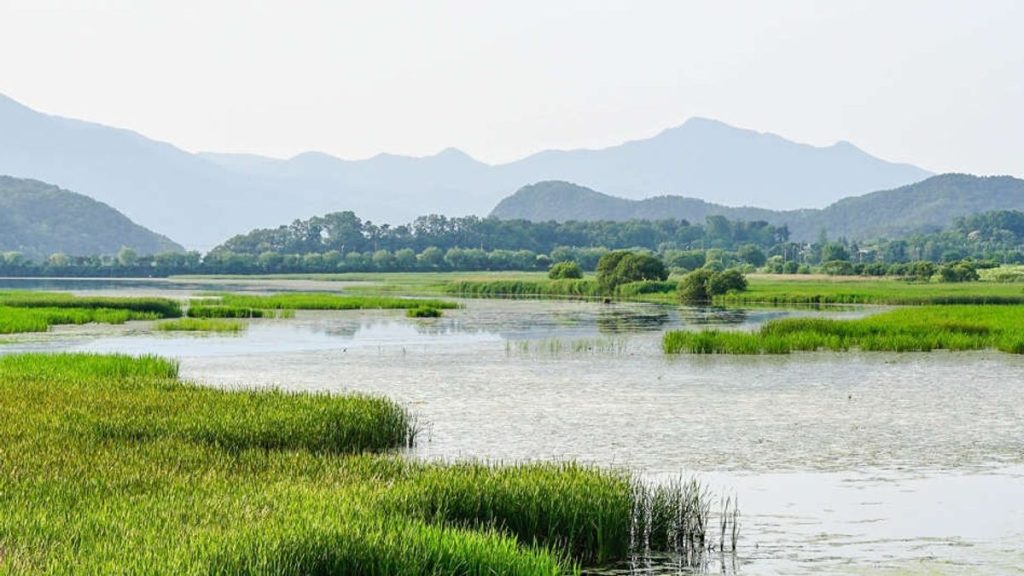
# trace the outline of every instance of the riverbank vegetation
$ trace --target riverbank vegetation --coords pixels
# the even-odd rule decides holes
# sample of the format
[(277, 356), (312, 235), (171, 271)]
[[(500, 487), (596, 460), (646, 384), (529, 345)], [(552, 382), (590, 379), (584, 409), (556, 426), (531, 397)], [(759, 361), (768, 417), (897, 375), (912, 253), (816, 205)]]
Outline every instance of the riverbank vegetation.
[(427, 307), (438, 309), (457, 309), (457, 304), (451, 301), (436, 299), (402, 298), (397, 297), (362, 295), (347, 295), (323, 293), (307, 293), (291, 292), (270, 295), (220, 294), (198, 301), (205, 305), (222, 306), (235, 309), (264, 310), (347, 310), (370, 309), (405, 309)]
[(1024, 307), (1010, 306), (918, 306), (893, 310), (857, 320), (839, 320), (820, 318), (790, 318), (767, 321), (758, 331), (749, 332), (724, 330), (670, 331), (663, 336), (663, 350), (668, 353), (724, 354), (786, 354), (797, 351), (845, 351), (849, 350), (907, 352), (912, 351), (993, 349), (1016, 354), (1024, 354)]
[(377, 397), (208, 389), (178, 380), (176, 363), (159, 358), (63, 354), (0, 356), (0, 573), (98, 574), (103, 573), (212, 574), (571, 574), (579, 563), (596, 564), (626, 557), (645, 544), (656, 550), (705, 551), (717, 546), (708, 493), (697, 483), (649, 487), (626, 473), (571, 464), (488, 465), (480, 463), (436, 464), (418, 462), (388, 453), (413, 441), (417, 430), (409, 413), (394, 403)]
[(181, 317), (181, 307), (176, 301), (162, 298), (135, 298), (79, 297), (63, 293), (15, 291), (0, 292), (0, 334), (45, 332), (55, 325), (78, 325), (92, 323), (121, 324), (134, 320), (150, 320)]

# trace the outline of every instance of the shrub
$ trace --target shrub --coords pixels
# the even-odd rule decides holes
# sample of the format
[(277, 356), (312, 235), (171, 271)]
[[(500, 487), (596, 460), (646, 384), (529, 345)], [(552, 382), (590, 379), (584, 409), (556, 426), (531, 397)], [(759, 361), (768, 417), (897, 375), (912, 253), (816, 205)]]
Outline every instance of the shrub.
[(698, 269), (688, 274), (681, 280), (677, 289), (680, 300), (685, 303), (697, 304), (710, 302), (711, 298), (711, 294), (708, 288), (711, 279), (716, 273), (710, 270), (704, 269)]
[(738, 269), (731, 269), (718, 272), (707, 269), (700, 269), (686, 275), (680, 282), (677, 290), (681, 301), (690, 304), (709, 303), (714, 296), (734, 292), (746, 291), (747, 287), (747, 281), (744, 275)]
[(965, 261), (961, 261), (954, 264), (946, 265), (942, 266), (939, 272), (942, 282), (963, 282), (976, 281), (980, 279), (978, 272), (973, 264)]
[(554, 264), (549, 268), (548, 277), (553, 280), (562, 279), (583, 279), (583, 271), (577, 263), (573, 261), (561, 261)]
[(708, 287), (709, 292), (712, 296), (735, 291), (745, 291), (747, 288), (747, 281), (743, 273), (736, 269), (730, 269), (719, 273), (713, 274), (709, 280)]

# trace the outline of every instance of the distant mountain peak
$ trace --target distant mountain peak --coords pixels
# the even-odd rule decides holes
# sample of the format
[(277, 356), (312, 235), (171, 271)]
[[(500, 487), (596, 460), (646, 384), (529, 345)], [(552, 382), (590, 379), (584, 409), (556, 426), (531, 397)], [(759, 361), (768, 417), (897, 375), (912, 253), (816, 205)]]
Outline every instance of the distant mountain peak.
[(405, 222), (428, 212), (455, 216), (486, 213), (500, 198), (528, 183), (559, 179), (623, 198), (678, 195), (730, 206), (761, 206), (774, 209), (822, 207), (841, 198), (901, 186), (924, 179), (932, 174), (912, 166), (886, 162), (844, 146), (819, 148), (793, 142), (782, 137), (734, 127), (715, 119), (694, 117), (655, 136), (599, 149), (540, 152), (514, 162), (494, 165), (478, 161), (459, 149), (448, 148), (424, 157), (385, 155), (351, 161), (313, 150), (282, 160), (255, 156), (208, 153), (194, 154), (125, 130), (42, 114), (7, 99), (0, 102), (0, 172), (49, 181), (108, 203), (144, 226), (174, 236), (194, 248), (212, 247), (234, 233), (319, 213), (350, 210), (376, 222)]

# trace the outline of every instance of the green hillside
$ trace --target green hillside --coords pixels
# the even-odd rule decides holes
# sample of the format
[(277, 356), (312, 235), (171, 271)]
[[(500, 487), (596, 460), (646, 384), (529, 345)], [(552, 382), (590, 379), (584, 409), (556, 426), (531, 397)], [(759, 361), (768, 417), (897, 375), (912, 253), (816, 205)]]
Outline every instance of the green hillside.
[(114, 255), (123, 247), (129, 247), (141, 255), (184, 250), (181, 246), (167, 238), (152, 232), (136, 224), (124, 215), (107, 205), (85, 196), (34, 180), (0, 176), (0, 252), (19, 252), (29, 259), (41, 259), (55, 253), (63, 253), (72, 256)]
[(795, 241), (813, 241), (823, 228), (831, 238), (844, 237), (851, 239), (897, 238), (920, 232), (932, 232), (948, 227), (958, 217), (998, 210), (1024, 210), (1024, 181), (1007, 176), (983, 177), (961, 174), (944, 174), (903, 187), (843, 199), (823, 209), (776, 211), (747, 207), (730, 207), (678, 196), (660, 196), (637, 201), (610, 196), (568, 182), (548, 181), (524, 187), (498, 204), (490, 215), (503, 219), (525, 219), (533, 221), (608, 221), (683, 219), (696, 223), (702, 223), (707, 216), (720, 215), (730, 219), (747, 221), (762, 220), (778, 226), (787, 225)]

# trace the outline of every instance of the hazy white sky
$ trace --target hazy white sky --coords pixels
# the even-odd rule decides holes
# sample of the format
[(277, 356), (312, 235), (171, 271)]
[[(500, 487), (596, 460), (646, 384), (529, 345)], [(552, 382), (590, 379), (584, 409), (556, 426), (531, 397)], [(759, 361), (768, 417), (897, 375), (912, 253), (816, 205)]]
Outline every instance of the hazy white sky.
[(350, 158), (367, 157), (383, 151), (423, 156), (453, 145), (486, 162), (508, 161), (544, 148), (598, 147), (651, 135), (696, 114), (822, 146), (846, 139), (885, 159), (912, 162), (930, 170), (1024, 175), (1024, 2), (1018, 0), (736, 1), (408, 1), (280, 1), (61, 2), (42, 0), (0, 0), (0, 92), (42, 111), (128, 128), (190, 150), (249, 152), (285, 157), (310, 149)]

